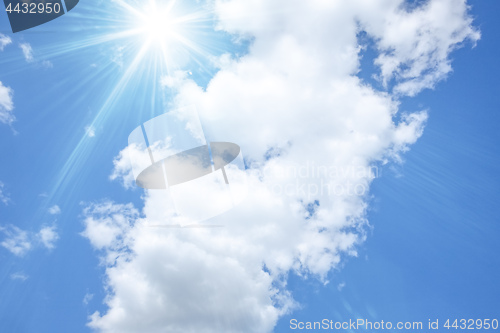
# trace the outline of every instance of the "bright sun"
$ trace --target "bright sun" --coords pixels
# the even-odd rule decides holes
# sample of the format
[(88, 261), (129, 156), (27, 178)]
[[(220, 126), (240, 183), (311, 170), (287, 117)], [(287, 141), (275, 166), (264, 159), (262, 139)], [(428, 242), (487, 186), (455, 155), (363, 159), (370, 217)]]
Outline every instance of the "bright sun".
[[(207, 37), (207, 29), (211, 28), (212, 17), (209, 10), (203, 6), (193, 8), (178, 0), (113, 0), (124, 12), (123, 18), (124, 28), (109, 37), (113, 39), (127, 39), (129, 44), (123, 48), (135, 55), (130, 60), (130, 71), (135, 71), (142, 66), (154, 66), (154, 71), (173, 70), (194, 59), (197, 63), (199, 58), (207, 58), (211, 55), (211, 51), (204, 48)], [(203, 40), (200, 36), (204, 36)]]
[(141, 15), (139, 25), (139, 31), (151, 44), (168, 43), (171, 39), (175, 37), (175, 18), (171, 14), (169, 8), (164, 8), (160, 9), (155, 7), (147, 10)]

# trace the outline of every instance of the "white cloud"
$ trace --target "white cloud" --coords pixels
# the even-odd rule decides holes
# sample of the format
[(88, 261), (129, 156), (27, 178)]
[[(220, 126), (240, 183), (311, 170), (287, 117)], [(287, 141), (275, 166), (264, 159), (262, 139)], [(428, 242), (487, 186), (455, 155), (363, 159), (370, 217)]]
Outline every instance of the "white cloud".
[(5, 236), (0, 244), (1, 245), (15, 255), (21, 257), (27, 254), (28, 252), (36, 247), (41, 245), (50, 250), (55, 248), (55, 242), (60, 239), (55, 226), (43, 226), (38, 233), (31, 232), (24, 230), (12, 225), (9, 225), (5, 227), (0, 227), (0, 231)]
[(337, 287), (338, 291), (341, 291), (345, 288), (346, 284), (345, 282), (340, 282), (342, 283), (339, 283)]
[(132, 165), (138, 162), (144, 160), (144, 154), (148, 153), (141, 151), (135, 146), (131, 145), (121, 151), (119, 155), (115, 158), (113, 162), (114, 166), (113, 172), (110, 176), (110, 180), (120, 180), (123, 186), (127, 189), (131, 188), (135, 185), (135, 181), (133, 173), (133, 168), (137, 169), (139, 167)]
[(6, 46), (12, 43), (12, 41), (10, 37), (0, 33), (0, 51), (3, 51), (5, 47)]
[[(244, 203), (225, 214), (210, 220), (210, 224), (224, 225), (216, 229), (174, 229), (149, 227), (158, 224), (169, 224), (176, 220), (167, 201), (167, 191), (145, 191), (143, 210), (110, 202), (89, 205), (84, 211), (84, 235), (100, 253), (106, 270), (107, 312), (91, 315), (89, 326), (102, 332), (271, 332), (279, 317), (297, 306), (286, 287), (287, 274), (292, 271), (302, 276), (313, 276), (326, 283), (330, 272), (347, 256), (357, 256), (356, 246), (365, 239), (367, 201), (373, 176), (368, 172), (353, 172), (398, 159), (422, 134), (427, 116), (426, 111), (417, 111), (397, 117), (400, 94), (413, 95), (422, 89), (432, 87), (450, 71), (449, 53), (465, 39), (477, 40), (479, 34), (473, 30), (464, 0), (433, 0), (410, 13), (402, 10), (403, 0), (303, 1), (215, 0), (215, 12), (220, 18), (218, 27), (241, 38), (255, 38), (248, 54), (236, 60), (226, 55), (217, 61), (221, 68), (205, 90), (180, 71), (164, 78), (162, 83), (175, 94), (172, 108), (195, 104), (209, 140), (239, 143), (249, 166), (247, 173), (249, 194)], [(394, 90), (380, 91), (358, 79), (360, 48), (357, 36), (361, 28), (374, 38), (379, 54), (374, 63), (381, 68), (381, 81), (394, 80)], [(135, 146), (125, 148), (114, 161), (113, 179), (118, 179), (127, 187), (133, 186), (132, 164), (142, 159)]]
[(42, 60), (36, 59), (34, 55), (34, 51), (32, 47), (29, 43), (25, 42), (26, 43), (20, 43), (19, 46), (23, 53), (26, 62), (30, 63), (34, 63), (38, 66), (40, 66), (44, 68), (49, 69), (54, 67), (53, 63), (49, 60)]
[(0, 80), (0, 122), (6, 124), (10, 124), (14, 122), (15, 118), (12, 112), (14, 108), (13, 97), (13, 90), (9, 87), (3, 85)]
[(11, 200), (9, 197), (9, 195), (4, 192), (4, 185), (1, 181), (0, 184), (0, 203), (1, 201), (4, 205), (8, 205)]
[(22, 272), (18, 272), (11, 274), (10, 277), (13, 280), (26, 281), (29, 277), (25, 274)]
[(29, 237), (28, 233), (26, 231), (22, 230), (15, 226), (10, 225), (6, 227), (0, 227), (0, 231), (4, 234), (5, 238), (0, 244), (2, 246), (8, 250), (12, 253), (17, 256), (24, 256), (32, 247)]
[[(115, 261), (114, 255), (126, 247), (128, 242), (126, 238), (132, 225), (138, 217), (139, 213), (131, 204), (125, 205), (116, 205), (111, 202), (107, 202), (99, 204), (91, 205), (85, 208), (84, 213), (86, 217), (84, 221), (85, 229), (82, 235), (90, 240), (94, 248), (101, 250), (109, 250), (109, 262), (111, 263)], [(96, 215), (100, 218), (95, 218)]]
[(35, 62), (34, 61), (33, 50), (30, 44), (28, 43), (20, 43), (19, 46), (21, 49), (23, 53), (25, 60), (29, 63)]
[(40, 230), (38, 234), (37, 233), (38, 238), (45, 247), (50, 250), (55, 248), (55, 242), (59, 239), (59, 235), (56, 231), (56, 227), (54, 226), (45, 226)]
[(467, 40), (474, 44), (480, 39), (480, 32), (472, 27), (472, 18), (467, 15), (467, 5), (465, 1), (459, 0), (433, 0), (409, 12), (397, 1), (389, 1), (386, 8), (377, 7), (373, 2), (367, 3), (361, 16), (363, 27), (376, 39), (379, 55), (375, 62), (381, 69), (381, 78), (385, 85), (392, 79), (396, 79), (395, 92), (407, 95), (414, 96), (424, 88), (433, 88), (435, 83), (445, 78), (452, 69), (449, 57), (450, 52), (459, 47)]
[[(104, 251), (103, 261), (107, 267), (107, 273), (112, 279), (112, 288), (120, 293), (128, 293), (127, 300), (109, 300), (110, 311), (103, 320), (94, 312), (91, 326), (104, 331), (131, 332), (146, 331), (151, 332), (170, 331), (175, 332), (216, 331), (216, 328), (203, 326), (208, 322), (212, 323), (211, 318), (221, 318), (236, 331), (248, 330), (251, 326), (255, 332), (265, 332), (271, 328), (279, 313), (269, 298), (269, 287), (272, 280), (269, 275), (257, 269), (249, 271), (229, 254), (224, 260), (223, 255), (228, 245), (225, 236), (210, 238), (210, 233), (203, 235), (208, 230), (200, 230), (185, 233), (186, 237), (190, 238), (190, 234), (200, 240), (204, 239), (205, 246), (200, 246), (158, 230), (137, 225), (137, 212), (129, 206), (115, 205), (108, 202), (101, 205), (91, 205), (85, 212), (86, 235), (95, 247)], [(207, 252), (205, 247), (211, 243), (215, 250), (220, 240), (225, 240), (219, 249), (220, 254)], [(140, 260), (132, 260), (133, 253)], [(148, 326), (140, 318), (147, 318)], [(157, 256), (164, 257), (159, 263)], [(238, 239), (233, 245), (238, 246)], [(126, 301), (121, 305), (116, 302)], [(130, 289), (131, 283), (136, 286)], [(132, 238), (138, 238), (136, 243)]]
[(61, 210), (59, 206), (57, 205), (55, 205), (51, 207), (48, 210), (49, 214), (53, 215), (57, 215), (61, 213)]

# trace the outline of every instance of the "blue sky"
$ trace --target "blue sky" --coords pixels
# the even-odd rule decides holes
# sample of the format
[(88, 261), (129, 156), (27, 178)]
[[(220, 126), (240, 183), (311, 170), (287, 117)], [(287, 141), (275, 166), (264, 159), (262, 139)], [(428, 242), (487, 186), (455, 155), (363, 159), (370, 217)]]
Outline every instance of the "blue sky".
[[(180, 100), (192, 97), (194, 103), (225, 105), (221, 99), (231, 97), (230, 86), (228, 96), (215, 94), (217, 80), (201, 100), (194, 100), (199, 92), (188, 84), (195, 82), (203, 92), (218, 71), (231, 73), (232, 64), (216, 66), (211, 61), (228, 52), (235, 59), (250, 54), (276, 72), (281, 70), (271, 58), (262, 57), (268, 37), (277, 32), (249, 25), (254, 37), (229, 19), (223, 10), (208, 14), (201, 20), (190, 23), (186, 34), (199, 47), (197, 52), (183, 45), (173, 45), (181, 51), (162, 66), (153, 65), (162, 56), (152, 51), (141, 62), (129, 81), (123, 81), (142, 41), (138, 37), (103, 40), (109, 33), (122, 30), (127, 21), (109, 5), (82, 2), (71, 13), (40, 27), (17, 34), (10, 33), (6, 13), (0, 13), (0, 32), (12, 40), (0, 53), (0, 82), (13, 90), (15, 122), (0, 125), (0, 180), (6, 204), (0, 203), (0, 227), (5, 228), (1, 236), (7, 239), (15, 226), (24, 232), (32, 247), (20, 256), (0, 247), (0, 332), (89, 332), (89, 317), (97, 310), (102, 316), (109, 308), (102, 300), (111, 295), (103, 286), (110, 277), (100, 259), (103, 251), (94, 247), (90, 236), (83, 237), (86, 206), (108, 199), (118, 204), (132, 202), (139, 210), (151, 198), (140, 189), (125, 190), (119, 181), (110, 181), (117, 155), (126, 146), (129, 133), (140, 124), (178, 105)], [(392, 82), (388, 89), (400, 102), (400, 113), (427, 110), (428, 115), (423, 134), (405, 143), (410, 149), (402, 155), (402, 164), (391, 160), (380, 168), (380, 176), (371, 183), (369, 195), (362, 198), (367, 205), (365, 216), (370, 223), (357, 242), (340, 254), (342, 262), (327, 266), (326, 273), (304, 262), (305, 270), (286, 269), (276, 264), (275, 272), (287, 271), (287, 290), (300, 306), (269, 321), (276, 332), (290, 332), (289, 320), (316, 321), (326, 318), (341, 320), (360, 318), (397, 321), (422, 321), (451, 318), (495, 318), (498, 314), (499, 281), (500, 276), (498, 206), (500, 184), (497, 173), (499, 158), (497, 119), (500, 66), (497, 62), (499, 25), (495, 15), (500, 4), (493, 1), (469, 1), (474, 24), (482, 33), (475, 48), (470, 41), (450, 55), (453, 71), (435, 83), (435, 89), (420, 89), (416, 96), (398, 95), (391, 90), (401, 81)], [(265, 136), (256, 131), (255, 148), (236, 133), (227, 130), (228, 137), (237, 139), (251, 164), (268, 146), (286, 150), (287, 145), (279, 146), (280, 139), (293, 141), (293, 134), (279, 132), (276, 125), (276, 133)], [(380, 51), (367, 49), (358, 76), (378, 89), (385, 90), (380, 80), (371, 78), (380, 69), (372, 63)], [(162, 76), (176, 79), (178, 69), (186, 72), (178, 87), (161, 86)], [(39, 231), (52, 226), (58, 235), (48, 247), (41, 238)], [(193, 0), (178, 7), (183, 14), (200, 8)], [(201, 105), (200, 116), (210, 128), (222, 130), (227, 127), (212, 124)], [(274, 216), (270, 207), (253, 206), (265, 216)], [(318, 45), (329, 45), (328, 35), (318, 34)], [(23, 55), (22, 44), (32, 47), (32, 58)], [(215, 31), (217, 14), (226, 22)], [(223, 114), (229, 124), (240, 116)], [(383, 158), (374, 153), (369, 160), (379, 163)], [(250, 131), (259, 128), (246, 120)], [(302, 67), (309, 66), (298, 57), (296, 61)], [(357, 257), (348, 251), (356, 247)], [(49, 210), (56, 205), (61, 213)], [(295, 77), (290, 68), (290, 82)], [(95, 45), (82, 45), (93, 40)]]

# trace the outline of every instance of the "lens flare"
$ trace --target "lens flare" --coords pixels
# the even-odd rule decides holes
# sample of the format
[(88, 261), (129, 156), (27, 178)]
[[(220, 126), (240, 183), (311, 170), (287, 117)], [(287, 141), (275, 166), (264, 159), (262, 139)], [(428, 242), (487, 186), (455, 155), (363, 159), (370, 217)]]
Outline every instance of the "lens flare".
[(147, 41), (153, 45), (160, 43), (168, 43), (175, 37), (176, 29), (175, 18), (171, 14), (169, 10), (158, 10), (157, 8), (153, 8), (146, 11), (139, 19), (139, 25), (138, 29), (139, 33), (146, 37)]
[[(64, 58), (73, 62), (77, 53), (80, 57), (76, 59), (92, 59), (92, 64), (78, 64), (92, 69), (91, 76), (72, 89), (76, 92), (90, 82), (96, 82), (108, 88), (95, 96), (98, 105), (88, 126), (92, 128), (105, 128), (118, 130), (116, 123), (110, 124), (118, 113), (128, 120), (141, 119), (141, 114), (146, 114), (150, 118), (162, 111), (169, 93), (165, 87), (164, 78), (174, 77), (179, 73), (189, 73), (193, 80), (206, 81), (206, 77), (211, 77), (217, 69), (212, 62), (214, 58), (228, 52), (233, 44), (231, 37), (216, 30), (216, 18), (209, 3), (195, 1), (154, 0), (115, 0), (104, 2), (97, 10), (94, 4), (80, 2), (78, 18), (68, 22), (67, 31), (78, 32), (78, 38), (64, 38), (54, 39), (61, 42), (48, 45), (43, 51), (48, 59)], [(90, 140), (86, 132), (76, 144), (74, 149), (61, 169), (50, 195), (60, 193), (64, 188), (68, 178), (77, 177), (80, 169), (96, 146), (95, 140)], [(138, 114), (122, 112), (131, 104), (137, 105)]]

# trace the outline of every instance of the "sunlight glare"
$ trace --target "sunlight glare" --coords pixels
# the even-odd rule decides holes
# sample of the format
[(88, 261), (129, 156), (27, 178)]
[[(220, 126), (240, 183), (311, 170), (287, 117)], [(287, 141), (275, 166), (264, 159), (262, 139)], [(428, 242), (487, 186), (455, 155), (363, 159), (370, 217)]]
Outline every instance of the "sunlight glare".
[(156, 8), (152, 8), (149, 10), (144, 12), (140, 20), (140, 27), (139, 29), (143, 35), (145, 35), (149, 42), (153, 44), (163, 43), (167, 43), (174, 35), (175, 26), (174, 21), (170, 14), (168, 10), (159, 10)]

